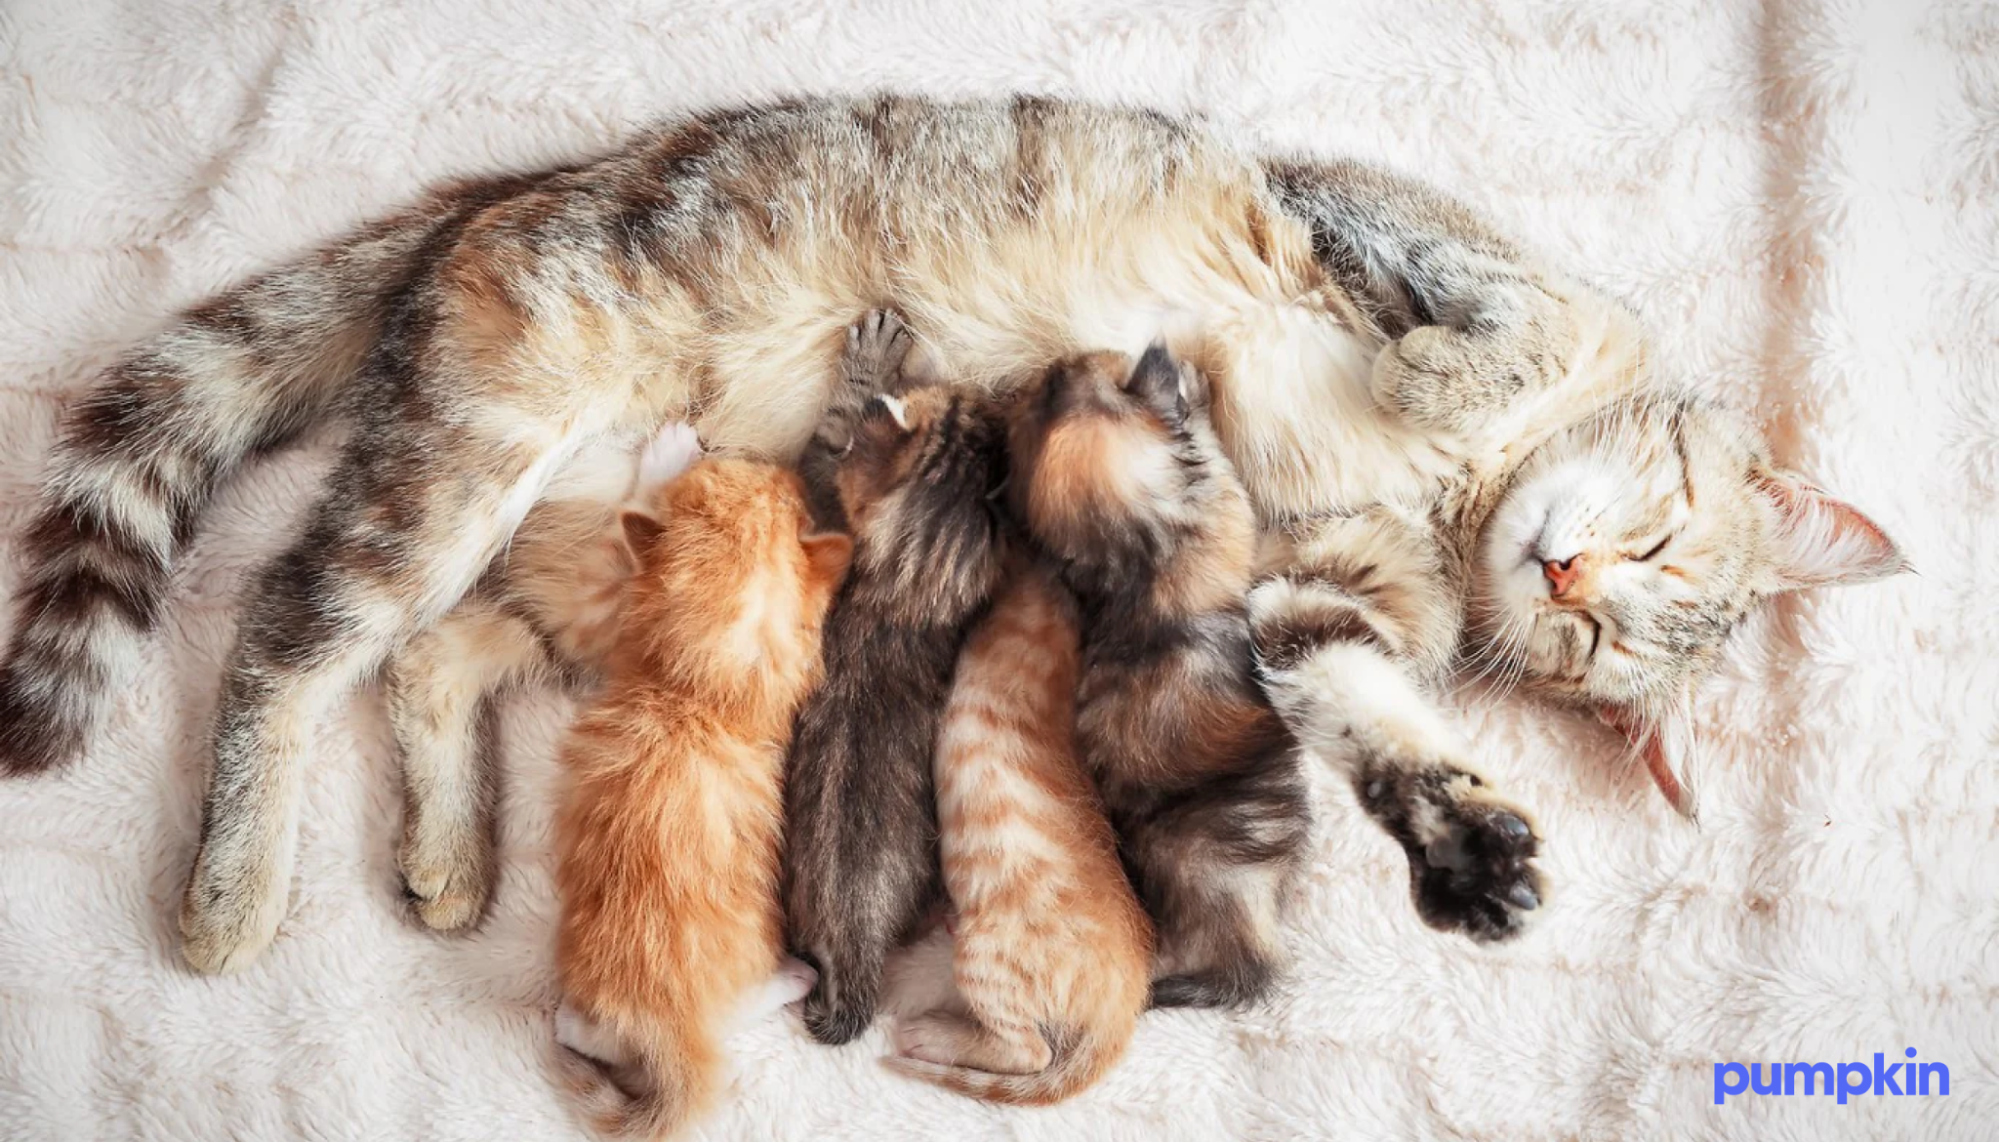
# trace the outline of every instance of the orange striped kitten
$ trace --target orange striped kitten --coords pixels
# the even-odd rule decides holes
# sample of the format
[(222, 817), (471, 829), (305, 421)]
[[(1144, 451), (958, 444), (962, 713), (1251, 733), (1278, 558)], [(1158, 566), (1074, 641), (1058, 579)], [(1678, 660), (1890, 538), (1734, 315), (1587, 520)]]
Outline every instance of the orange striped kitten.
[[(1080, 641), (1073, 600), (1043, 569), (1017, 558), (1000, 595), (961, 653), (934, 761), (944, 878), (956, 919), (950, 933), (941, 929), (905, 956), (895, 990), (935, 989), (942, 1004), (897, 1020), (892, 1068), (971, 1096), (1005, 1103), (1048, 1104), (1069, 1097), (1096, 1081), (1123, 1056), (1147, 999), (1153, 931), (1121, 865), (1114, 836), (1073, 744)], [(954, 977), (956, 994), (936, 979)]]
[(744, 1008), (754, 1013), (801, 998), (815, 980), (809, 967), (785, 957), (778, 886), (782, 814), (782, 769), (796, 707), (821, 674), (821, 626), (852, 552), (845, 535), (814, 535), (798, 477), (767, 464), (713, 459), (697, 465), (664, 490), (657, 520), (634, 512), (623, 517), (641, 567), (630, 585), (625, 618), (608, 660), (604, 695), (573, 728), (563, 756), (574, 782), (558, 823), (561, 851), (558, 884), (564, 904), (557, 952), (566, 996), (556, 1021), (559, 1042), (614, 1069), (619, 1082), (595, 1073), (585, 1085), (597, 1127), (616, 1134), (663, 1137), (706, 1109), (723, 1079), (719, 1040)]

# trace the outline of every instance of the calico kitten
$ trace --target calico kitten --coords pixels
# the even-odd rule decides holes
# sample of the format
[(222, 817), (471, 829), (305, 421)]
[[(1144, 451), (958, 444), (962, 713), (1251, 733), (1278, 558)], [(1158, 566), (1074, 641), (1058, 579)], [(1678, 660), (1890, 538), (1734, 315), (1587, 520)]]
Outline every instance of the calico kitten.
[[(939, 895), (936, 808), (931, 768), (937, 730), (964, 635), (986, 607), (1002, 570), (1002, 537), (994, 496), (1004, 480), (1004, 429), (994, 405), (973, 393), (927, 386), (867, 400), (840, 431), (822, 435), (815, 448), (840, 450), (830, 468), (839, 507), (851, 524), (856, 547), (852, 571), (827, 624), (825, 680), (800, 712), (788, 770), (785, 898), (793, 948), (819, 971), (818, 984), (804, 1006), (807, 1028), (829, 1045), (850, 1041), (872, 1022), (886, 957), (912, 930)], [(898, 354), (900, 321), (865, 320), (872, 333), (852, 343), (843, 387), (850, 390), (896, 375), (880, 358)]]
[(1198, 379), (1159, 345), (1135, 361), (1118, 353), (1091, 353), (1056, 364), (1014, 407), (1010, 428), (1013, 468), (1010, 501), (1033, 538), (1055, 561), (1083, 616), (1083, 669), (1077, 708), (1077, 741), (1119, 836), (1123, 858), (1158, 931), (1152, 1002), (1161, 1006), (1218, 1006), (1245, 1003), (1262, 995), (1280, 964), (1279, 904), (1308, 837), (1309, 805), (1297, 747), (1258, 686), (1246, 597), (1255, 570), (1256, 528), (1250, 501), (1196, 406)]
[[(892, 1068), (978, 1098), (1006, 1103), (1047, 1104), (1067, 1098), (1092, 1084), (1122, 1057), (1147, 1001), (1153, 929), (1125, 874), (1099, 798), (1077, 756), (1073, 732), (1081, 650), (1073, 601), (1047, 569), (1016, 556), (989, 615), (974, 631), (961, 653), (935, 756), (942, 868), (954, 921), (901, 959), (892, 992), (920, 989), (941, 993), (941, 1004), (897, 1018)], [(925, 970), (951, 978), (944, 986), (906, 979)]]
[(418, 917), (430, 928), (449, 931), (471, 925), (484, 910), (496, 871), (492, 819), (495, 793), (491, 758), (482, 758), (480, 725), (494, 697), (506, 688), (538, 680), (593, 681), (618, 632), (627, 584), (637, 565), (619, 513), (651, 513), (661, 489), (700, 455), (700, 444), (691, 426), (678, 422), (662, 428), (635, 457), (628, 442), (613, 439), (579, 457), (558, 478), (550, 498), (537, 505), (491, 574), (434, 627), (415, 638), (390, 661), (385, 678), (388, 709), (402, 763), (405, 794), (404, 833), (397, 864)]
[(779, 879), (784, 751), (798, 704), (820, 675), (822, 621), (845, 573), (852, 543), (840, 534), (814, 534), (798, 478), (774, 467), (735, 459), (700, 463), (666, 489), (659, 518), (625, 516), (639, 560), (621, 633), (610, 655), (606, 693), (574, 726), (563, 753), (573, 783), (558, 821), (562, 913), (557, 950), (565, 997), (557, 1034), (568, 1047), (630, 1072), (640, 1096), (631, 1102), (599, 1076), (586, 1085), (597, 1126), (617, 1134), (663, 1137), (706, 1109), (723, 1077), (718, 1042), (734, 1013), (797, 1000), (812, 983), (811, 970), (784, 956)]

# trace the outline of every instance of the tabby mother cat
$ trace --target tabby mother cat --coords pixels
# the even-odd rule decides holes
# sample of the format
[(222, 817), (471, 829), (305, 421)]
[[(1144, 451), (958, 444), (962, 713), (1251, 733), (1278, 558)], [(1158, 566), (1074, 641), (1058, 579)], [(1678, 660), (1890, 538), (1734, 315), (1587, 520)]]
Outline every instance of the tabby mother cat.
[(688, 418), (716, 451), (795, 458), (817, 424), (847, 321), (873, 306), (898, 307), (924, 335), (918, 362), (965, 383), (1000, 389), (1082, 348), (1138, 349), (1162, 335), (1211, 382), (1215, 428), (1273, 538), (1277, 574), (1254, 598), (1268, 684), (1287, 720), (1408, 851), (1419, 909), (1430, 923), (1488, 937), (1510, 934), (1540, 894), (1526, 816), (1501, 802), (1422, 691), (1450, 663), (1461, 633), (1554, 696), (1600, 709), (1651, 739), (1747, 608), (1773, 591), (1888, 574), (1902, 562), (1882, 532), (1850, 508), (1770, 463), (1749, 426), (1655, 384), (1641, 332), (1627, 312), (1522, 252), (1463, 207), (1420, 186), (1354, 163), (1260, 159), (1199, 125), (1150, 113), (1033, 98), (947, 104), (886, 97), (792, 102), (677, 120), (592, 163), (460, 184), (190, 310), (115, 366), (71, 408), (35, 522), (0, 686), (0, 766), (16, 774), (48, 770), (78, 754), (131, 673), (138, 640), (158, 622), (171, 568), (220, 482), (241, 463), (336, 415), (354, 421), (351, 443), (303, 534), (247, 599), (218, 711), (201, 843), (180, 918), (187, 960), (203, 972), (243, 967), (267, 947), (286, 911), (308, 726), (478, 581), (564, 462), (595, 438)]

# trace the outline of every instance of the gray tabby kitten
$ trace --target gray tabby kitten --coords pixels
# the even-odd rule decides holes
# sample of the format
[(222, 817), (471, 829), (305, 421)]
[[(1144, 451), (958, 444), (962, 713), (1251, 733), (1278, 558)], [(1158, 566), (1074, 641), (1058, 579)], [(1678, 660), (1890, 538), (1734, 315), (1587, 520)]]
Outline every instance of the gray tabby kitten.
[(688, 418), (715, 450), (795, 458), (817, 424), (850, 314), (889, 304), (907, 316), (942, 374), (996, 389), (1085, 348), (1138, 351), (1160, 334), (1213, 381), (1215, 431), (1283, 555), (1254, 602), (1273, 697), (1301, 740), (1358, 784), (1365, 805), (1409, 850), (1419, 907), (1432, 922), (1478, 933), (1509, 932), (1528, 895), (1476, 855), (1521, 849), (1464, 743), (1423, 696), (1465, 632), (1559, 698), (1612, 709), (1646, 733), (1709, 666), (1724, 635), (1757, 600), (1800, 586), (1872, 579), (1903, 566), (1892, 544), (1857, 512), (1773, 464), (1750, 427), (1657, 387), (1638, 325), (1623, 309), (1533, 260), (1450, 199), (1361, 165), (1261, 158), (1201, 125), (1151, 113), (1032, 98), (947, 104), (887, 96), (793, 102), (678, 119), (589, 164), (458, 186), (198, 306), (133, 351), (72, 407), (26, 551), (10, 651), (0, 670), (0, 767), (43, 772), (78, 755), (132, 669), (139, 640), (158, 622), (172, 566), (220, 483), (239, 465), (333, 416), (356, 421), (348, 454), (295, 548), (274, 562), (248, 599), (219, 708), (202, 840), (180, 918), (186, 959), (203, 972), (242, 967), (266, 948), (286, 910), (309, 721), (458, 603), (568, 459), (598, 437)]

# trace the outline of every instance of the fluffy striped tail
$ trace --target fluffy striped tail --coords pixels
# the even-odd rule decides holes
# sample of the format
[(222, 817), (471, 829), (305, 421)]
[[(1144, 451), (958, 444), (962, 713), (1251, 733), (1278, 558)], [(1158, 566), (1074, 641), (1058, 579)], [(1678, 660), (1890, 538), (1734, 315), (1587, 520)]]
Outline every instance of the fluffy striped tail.
[(683, 1036), (663, 1022), (648, 1019), (625, 1021), (603, 1027), (631, 1057), (637, 1074), (628, 1077), (637, 1094), (630, 1093), (617, 1081), (634, 1068), (621, 1069), (595, 1057), (578, 1052), (571, 1057), (569, 1084), (585, 1117), (598, 1132), (612, 1138), (662, 1140), (678, 1132), (712, 1105), (722, 1080), (722, 1058), (713, 1037), (698, 1029), (685, 1029)]
[(1130, 1039), (1130, 1030), (1111, 1035), (1088, 1035), (1065, 1029), (1051, 1031), (1048, 1037), (1052, 1055), (1049, 1065), (1038, 1072), (1015, 1075), (990, 1073), (959, 1066), (938, 1064), (896, 1055), (883, 1061), (890, 1070), (912, 1078), (920, 1079), (967, 1097), (1002, 1104), (1036, 1106), (1053, 1104), (1069, 1098), (1091, 1086), (1122, 1058)]
[(511, 184), (496, 182), (464, 186), (194, 308), (114, 367), (68, 410), (38, 514), (21, 541), (26, 566), (16, 603), (11, 645), (0, 671), (0, 774), (38, 773), (67, 762), (79, 752), (117, 689), (132, 673), (143, 637), (157, 622), (173, 565), (222, 480), (245, 459), (284, 443), (333, 412), (378, 336), (391, 298), (408, 285), (440, 231)]

